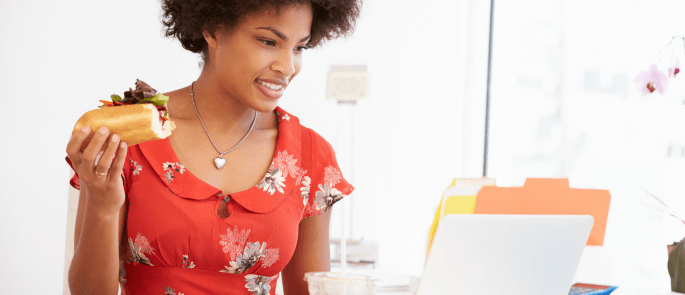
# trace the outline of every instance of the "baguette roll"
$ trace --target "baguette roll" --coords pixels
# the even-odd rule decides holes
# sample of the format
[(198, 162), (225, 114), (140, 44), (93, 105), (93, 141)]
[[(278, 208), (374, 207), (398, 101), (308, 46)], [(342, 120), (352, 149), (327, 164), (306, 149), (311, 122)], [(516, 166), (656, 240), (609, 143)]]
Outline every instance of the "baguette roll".
[(85, 126), (90, 126), (93, 131), (97, 130), (104, 125), (110, 130), (110, 134), (116, 134), (120, 136), (120, 140), (126, 142), (129, 147), (143, 142), (167, 138), (175, 127), (172, 121), (166, 119), (163, 124), (160, 116), (160, 112), (155, 105), (148, 103), (142, 104), (135, 104), (110, 107), (105, 107), (87, 112), (78, 120), (73, 130), (72, 134), (76, 132)]

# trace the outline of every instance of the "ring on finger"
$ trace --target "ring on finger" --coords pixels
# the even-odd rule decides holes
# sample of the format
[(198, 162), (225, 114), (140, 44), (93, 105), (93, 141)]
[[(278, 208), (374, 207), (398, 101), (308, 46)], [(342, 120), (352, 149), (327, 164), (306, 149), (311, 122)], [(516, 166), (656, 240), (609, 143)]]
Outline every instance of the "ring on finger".
[(107, 174), (107, 172), (103, 173), (100, 173), (96, 171), (95, 173), (98, 178), (102, 178), (106, 176)]

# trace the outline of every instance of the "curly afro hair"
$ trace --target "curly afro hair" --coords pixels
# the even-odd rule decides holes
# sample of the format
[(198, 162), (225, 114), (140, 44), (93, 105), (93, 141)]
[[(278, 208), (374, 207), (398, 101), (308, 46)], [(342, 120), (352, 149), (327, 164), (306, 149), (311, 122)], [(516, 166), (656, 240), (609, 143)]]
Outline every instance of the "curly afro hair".
[(307, 45), (308, 49), (315, 47), (326, 41), (342, 36), (347, 36), (353, 32), (356, 20), (360, 13), (360, 8), (363, 0), (162, 0), (163, 16), (163, 23), (166, 37), (176, 37), (185, 49), (195, 53), (202, 53), (203, 59), (207, 61), (207, 44), (203, 36), (204, 29), (213, 34), (217, 29), (233, 29), (246, 16), (257, 13), (266, 8), (277, 8), (300, 4), (310, 4), (313, 12), (311, 32), (311, 37)]

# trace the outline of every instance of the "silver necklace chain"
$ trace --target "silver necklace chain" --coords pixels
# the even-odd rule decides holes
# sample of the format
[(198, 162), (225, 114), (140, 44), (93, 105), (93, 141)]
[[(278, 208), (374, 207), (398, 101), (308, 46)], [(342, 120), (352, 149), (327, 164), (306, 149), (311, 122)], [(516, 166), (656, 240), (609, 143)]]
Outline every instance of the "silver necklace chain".
[(190, 93), (192, 101), (195, 111), (202, 126), (210, 141), (216, 150), (220, 154), (215, 160), (215, 164), (217, 167), (217, 169), (221, 169), (225, 162), (223, 155), (230, 152), (240, 145), (248, 136), (252, 131), (256, 121), (257, 117), (257, 111), (255, 111), (255, 115), (252, 123), (246, 135), (232, 148), (224, 152), (220, 151), (212, 139), (205, 126), (201, 118), (195, 103), (193, 87), (195, 82), (191, 83)]

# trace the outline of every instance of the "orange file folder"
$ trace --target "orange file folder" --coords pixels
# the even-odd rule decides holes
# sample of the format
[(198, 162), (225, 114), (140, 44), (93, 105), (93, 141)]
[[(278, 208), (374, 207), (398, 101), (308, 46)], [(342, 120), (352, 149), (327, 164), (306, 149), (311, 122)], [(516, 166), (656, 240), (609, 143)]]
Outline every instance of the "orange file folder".
[(569, 187), (568, 179), (550, 179), (528, 178), (523, 187), (503, 187), (485, 186), (478, 192), (474, 214), (529, 214), (552, 215), (593, 215), (594, 223), (586, 245), (603, 245), (609, 206), (611, 196), (607, 190), (584, 189), (573, 189)]

